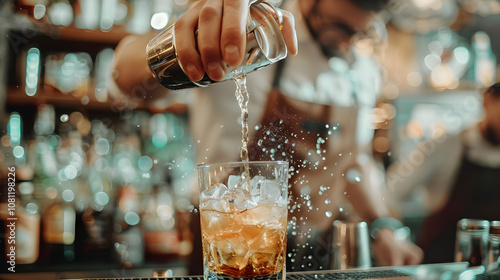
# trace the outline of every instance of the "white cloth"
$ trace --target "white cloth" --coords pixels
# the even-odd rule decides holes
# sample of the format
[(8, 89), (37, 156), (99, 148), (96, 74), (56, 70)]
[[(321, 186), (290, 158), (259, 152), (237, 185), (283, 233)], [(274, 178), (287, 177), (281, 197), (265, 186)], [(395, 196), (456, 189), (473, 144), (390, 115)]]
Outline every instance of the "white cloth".
[(392, 165), (388, 168), (386, 181), (388, 201), (404, 216), (423, 217), (443, 206), (447, 199), (455, 182), (463, 157), (479, 165), (495, 168), (500, 168), (500, 147), (492, 145), (483, 138), (476, 124), (458, 134), (427, 142), (422, 143), (406, 158)]

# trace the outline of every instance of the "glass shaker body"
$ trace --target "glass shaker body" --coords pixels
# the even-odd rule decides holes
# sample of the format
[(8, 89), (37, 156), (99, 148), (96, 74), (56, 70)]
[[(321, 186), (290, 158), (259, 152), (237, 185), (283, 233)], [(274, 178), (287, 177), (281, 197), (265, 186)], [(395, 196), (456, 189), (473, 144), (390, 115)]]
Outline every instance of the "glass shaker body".
[(457, 222), (457, 225), (455, 255), (455, 262), (462, 262), (466, 261), (469, 262), (470, 266), (477, 266), (484, 265), (487, 261), (487, 250), (489, 227), (489, 223), (487, 220), (473, 219), (462, 219)]
[[(221, 80), (224, 81), (230, 79), (237, 73), (241, 73), (246, 74), (273, 63), (286, 57), (287, 53), (286, 45), (281, 30), (282, 18), (280, 10), (264, 2), (252, 4), (250, 7), (250, 14), (247, 26), (246, 50), (243, 62), (239, 66), (233, 67), (227, 65), (225, 70), (226, 76)], [(175, 47), (175, 40), (180, 40), (183, 38), (175, 38), (173, 25), (168, 28), (159, 34), (149, 42), (146, 49), (149, 68), (154, 76), (161, 85), (171, 90), (198, 87), (204, 87), (216, 82), (212, 80), (206, 75), (199, 81), (192, 81), (185, 73), (177, 58)]]
[(493, 266), (493, 265), (497, 267), (500, 263), (500, 221), (491, 221), (490, 224), (488, 242), (488, 258), (487, 265), (489, 266)]

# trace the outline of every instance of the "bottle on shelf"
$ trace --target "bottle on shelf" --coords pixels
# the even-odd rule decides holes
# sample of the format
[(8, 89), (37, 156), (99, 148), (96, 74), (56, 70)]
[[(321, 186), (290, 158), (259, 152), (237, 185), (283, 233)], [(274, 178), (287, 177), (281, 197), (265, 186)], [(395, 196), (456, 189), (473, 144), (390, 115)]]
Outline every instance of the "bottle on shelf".
[(32, 181), (34, 188), (34, 195), (39, 203), (41, 223), (40, 230), (40, 242), (39, 263), (43, 265), (65, 263), (70, 262), (74, 260), (74, 252), (75, 222), (76, 216), (74, 207), (71, 203), (74, 198), (74, 193), (71, 188), (71, 182), (64, 182), (60, 180), (60, 166), (56, 152), (61, 145), (62, 141), (61, 137), (55, 134), (55, 110), (53, 106), (46, 104), (37, 107), (37, 114), (34, 123), (34, 127), (35, 139), (29, 149), (29, 165), (34, 169), (34, 175)]
[(17, 0), (16, 3), (16, 11), (26, 14), (38, 20), (42, 19), (46, 14), (48, 3), (49, 5), (49, 0)]
[(73, 203), (75, 195), (68, 182), (60, 182), (57, 187), (50, 188), (46, 190), (46, 195), (51, 201), (44, 210), (42, 216), (42, 245), (41, 254), (43, 254), (43, 263), (58, 264), (73, 262), (75, 259), (76, 212)]
[[(7, 227), (8, 209), (8, 195), (0, 195), (0, 274), (8, 272), (9, 264), (9, 260), (7, 255), (9, 247), (8, 240)], [(8, 192), (8, 182), (7, 184), (8, 176), (8, 172), (6, 167), (0, 162), (0, 193), (4, 194)]]
[(495, 82), (496, 76), (496, 58), (491, 48), (491, 41), (489, 35), (483, 31), (479, 31), (474, 34), (472, 39), (474, 54), (474, 75), (476, 86), (482, 88), (487, 87), (491, 85)]
[(140, 209), (138, 195), (136, 188), (129, 184), (123, 184), (118, 190), (116, 197), (116, 203), (114, 217), (112, 238), (115, 251), (115, 258), (123, 268), (129, 268), (143, 264), (144, 260), (144, 249), (142, 223), (139, 211)]
[[(37, 111), (37, 115), (34, 122), (34, 128), (35, 138), (32, 145), (29, 148), (28, 165), (32, 168), (34, 173), (32, 181), (35, 187), (35, 196), (43, 197), (46, 190), (51, 187), (55, 187), (57, 183), (58, 173), (58, 166), (56, 154), (56, 150), (60, 145), (61, 139), (58, 135), (54, 135), (55, 125), (55, 111), (53, 106), (44, 104), (39, 106)], [(42, 202), (45, 200), (40, 200), (38, 201)]]
[(89, 168), (86, 185), (87, 190), (82, 195), (87, 196), (89, 203), (78, 216), (79, 225), (78, 232), (82, 236), (77, 240), (81, 243), (76, 245), (79, 247), (78, 254), (78, 260), (96, 262), (110, 262), (111, 258), (112, 240), (111, 242), (112, 219), (110, 205), (110, 198), (104, 185), (105, 179), (95, 169)]
[(174, 204), (174, 196), (169, 184), (165, 181), (154, 186), (150, 195), (146, 201), (143, 217), (145, 248), (146, 260), (153, 262), (164, 262), (176, 259), (178, 255), (180, 246), (180, 234), (177, 227), (176, 212)]
[(16, 209), (16, 216), (17, 220), (16, 227), (16, 264), (33, 266), (38, 259), (39, 255), (40, 238), (40, 209), (37, 201), (33, 199), (34, 187), (32, 182), (27, 181), (19, 183), (18, 188), (19, 197)]

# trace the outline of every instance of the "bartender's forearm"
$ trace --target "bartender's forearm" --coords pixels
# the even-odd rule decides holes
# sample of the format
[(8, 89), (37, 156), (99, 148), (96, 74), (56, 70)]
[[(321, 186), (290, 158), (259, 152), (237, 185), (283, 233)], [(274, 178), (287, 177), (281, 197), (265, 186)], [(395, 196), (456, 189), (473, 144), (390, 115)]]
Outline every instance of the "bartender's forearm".
[[(378, 169), (375, 162), (371, 158), (362, 162), (358, 162), (351, 167), (346, 172), (346, 195), (356, 211), (360, 218), (368, 223), (372, 222), (378, 218), (390, 216), (390, 210), (384, 198), (384, 184), (383, 186), (384, 176), (382, 171)], [(360, 178), (354, 179), (352, 174), (356, 174)]]
[(391, 215), (390, 210), (383, 196), (382, 185), (373, 184), (378, 181), (369, 178), (366, 165), (362, 167), (364, 175), (359, 182), (349, 182), (347, 188), (350, 200), (360, 217), (369, 224), (369, 234), (374, 240), (372, 244), (377, 266), (408, 265), (415, 265), (420, 263), (423, 258), (423, 250), (407, 239), (403, 234), (409, 234), (409, 231), (400, 231), (406, 229), (398, 220), (390, 218)]
[(146, 51), (146, 44), (155, 36), (155, 32), (150, 32), (143, 35), (130, 35), (122, 39), (115, 50), (115, 61), (112, 76), (121, 92), (131, 98), (140, 99), (141, 102), (153, 101), (168, 91), (160, 85), (153, 76), (147, 64)]
[(368, 223), (370, 223), (377, 219), (377, 218), (390, 216), (390, 211), (382, 197), (382, 193), (378, 189), (372, 185), (371, 186), (367, 179), (365, 182), (348, 183), (346, 187), (348, 197), (357, 213), (362, 219)]

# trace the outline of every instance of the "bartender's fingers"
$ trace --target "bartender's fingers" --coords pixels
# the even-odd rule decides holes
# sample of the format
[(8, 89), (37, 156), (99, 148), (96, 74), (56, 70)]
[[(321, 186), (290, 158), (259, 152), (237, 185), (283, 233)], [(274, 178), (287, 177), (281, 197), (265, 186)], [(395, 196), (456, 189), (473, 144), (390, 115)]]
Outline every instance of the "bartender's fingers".
[(404, 264), (406, 257), (407, 251), (406, 244), (402, 242), (395, 239), (393, 230), (389, 228), (381, 228), (376, 239), (373, 243), (374, 254), (378, 265), (381, 266), (400, 266)]
[(378, 265), (383, 266), (391, 266), (414, 265), (421, 263), (423, 256), (423, 250), (409, 240), (399, 240), (395, 239), (393, 230), (388, 228), (382, 228), (373, 244), (374, 252)]
[(244, 55), (246, 43), (246, 30), (249, 7), (249, 0), (224, 0), (223, 15), (223, 23), (221, 31), (221, 50), (224, 61), (230, 66), (236, 66), (242, 63)]
[(190, 79), (194, 81), (198, 81), (201, 80), (205, 72), (201, 58), (196, 48), (197, 44), (196, 42), (195, 33), (198, 23), (199, 14), (207, 0), (203, 0), (183, 14), (176, 22), (174, 28), (174, 39), (177, 56), (180, 64)]
[(286, 45), (287, 45), (287, 50), (288, 54), (292, 55), (296, 55), (298, 53), (298, 49), (297, 36), (295, 29), (295, 20), (293, 16), (290, 12), (283, 10), (281, 10), (283, 15), (283, 26), (282, 33), (284, 37)]
[(198, 27), (199, 25), (198, 40), (198, 48), (206, 71), (210, 78), (217, 81), (221, 80), (225, 74), (225, 66), (222, 59), (220, 44), (223, 8), (225, 0), (207, 0), (206, 4), (203, 7), (200, 12), (199, 20)]
[(424, 255), (424, 253), (422, 249), (416, 245), (408, 241), (408, 252), (405, 259), (404, 265), (416, 265), (421, 263), (423, 259)]

